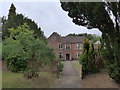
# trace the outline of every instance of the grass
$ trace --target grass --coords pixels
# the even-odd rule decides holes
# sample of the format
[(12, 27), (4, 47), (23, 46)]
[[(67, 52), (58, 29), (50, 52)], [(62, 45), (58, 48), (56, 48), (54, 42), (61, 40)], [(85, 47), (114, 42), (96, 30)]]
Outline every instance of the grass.
[(2, 57), (2, 42), (0, 40), (0, 60)]
[(23, 73), (19, 73), (7, 72), (3, 72), (2, 83), (2, 87), (5, 88), (50, 88), (54, 86), (56, 78), (55, 79), (55, 75), (49, 72), (40, 72), (40, 76), (37, 78), (27, 79), (23, 78)]
[(80, 66), (79, 62), (72, 62), (71, 61), (72, 65), (79, 74), (81, 73), (81, 64)]
[(2, 71), (0, 67), (0, 90), (2, 87)]

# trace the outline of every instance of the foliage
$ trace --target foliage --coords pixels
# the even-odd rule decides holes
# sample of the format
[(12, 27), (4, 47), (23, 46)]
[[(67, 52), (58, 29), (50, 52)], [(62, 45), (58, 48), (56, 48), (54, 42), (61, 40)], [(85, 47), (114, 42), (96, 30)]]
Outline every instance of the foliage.
[(47, 46), (45, 42), (40, 39), (35, 39), (35, 41), (34, 39), (30, 45), (28, 45), (29, 50), (27, 51), (28, 57), (28, 66), (29, 70), (28, 70), (26, 74), (25, 72), (25, 77), (29, 78), (36, 77), (40, 74), (39, 73), (44, 66), (49, 63), (52, 63), (50, 62), (54, 59), (54, 55), (53, 50), (48, 47)]
[[(109, 49), (109, 51), (105, 47), (101, 50), (101, 54), (103, 58), (105, 60), (107, 66), (106, 66), (108, 70), (108, 74), (109, 74), (109, 76), (117, 82), (120, 83), (120, 74), (119, 74), (120, 68), (119, 68), (119, 63), (117, 63), (118, 62), (115, 54), (117, 54), (115, 51), (115, 49), (114, 48)], [(118, 54), (119, 54), (119, 53)]]
[(36, 77), (38, 76), (41, 69), (43, 67), (47, 64), (51, 62), (53, 60), (54, 56), (53, 50), (47, 46), (47, 45), (44, 34), (43, 33), (36, 23), (30, 19), (26, 17), (25, 18), (22, 14), (18, 14), (16, 13), (16, 9), (14, 5), (15, 4), (11, 4), (11, 6), (8, 14), (8, 18), (7, 20), (4, 16), (2, 19), (2, 25), (3, 41), (3, 59), (5, 59), (7, 63), (7, 65), (10, 71), (16, 72), (21, 71), (25, 71), (25, 77), (28, 78)]
[[(105, 53), (107, 56), (105, 60), (107, 64), (108, 67), (113, 65), (111, 64), (116, 64), (112, 66), (115, 68), (114, 69), (113, 71), (117, 71), (116, 72), (114, 72), (115, 76), (111, 71), (108, 72), (111, 72), (110, 77), (114, 79), (118, 82), (120, 79), (119, 74), (117, 72), (120, 72), (120, 69), (116, 69), (116, 67), (119, 68), (120, 66), (120, 42), (119, 44), (120, 40), (120, 19), (119, 21), (120, 15), (120, 1), (112, 2), (108, 2), (102, 1), (104, 2), (61, 2), (61, 6), (63, 10), (68, 11), (68, 16), (72, 18), (73, 19), (73, 23), (87, 27), (88, 29), (97, 28), (102, 32), (102, 35), (103, 47), (107, 48), (105, 49)], [(107, 69), (110, 70), (110, 69), (111, 68)], [(116, 79), (117, 77), (117, 81)], [(112, 18), (113, 17), (115, 18)], [(111, 57), (113, 58), (110, 58)]]
[(9, 19), (15, 16), (16, 14), (16, 9), (13, 3), (12, 3), (9, 11), (8, 18)]
[(9, 11), (8, 18), (7, 20), (4, 16), (2, 19), (2, 23), (3, 25), (2, 26), (3, 38), (10, 36), (10, 34), (8, 30), (10, 28), (15, 28), (15, 29), (20, 26), (24, 24), (25, 23), (27, 23), (29, 27), (29, 30), (33, 30), (35, 35), (35, 37), (43, 37), (45, 40), (45, 37), (43, 31), (41, 31), (41, 27), (40, 29), (37, 24), (32, 20), (26, 17), (21, 14), (17, 14), (16, 12), (16, 8), (15, 8), (14, 4), (11, 4), (10, 10)]
[(25, 76), (28, 78), (37, 77), (39, 75), (40, 69), (46, 65), (47, 64), (51, 62), (52, 59), (53, 61), (54, 55), (53, 50), (47, 46), (47, 45), (43, 39), (41, 38), (36, 38), (34, 37), (34, 33), (32, 29), (30, 32), (29, 27), (25, 22), (25, 24), (21, 26), (16, 29), (13, 28), (9, 29), (10, 35), (10, 37), (6, 38), (3, 42), (3, 57), (6, 61), (7, 59), (7, 65), (10, 70), (15, 72), (20, 71), (26, 71)]
[[(80, 54), (79, 59), (78, 59), (80, 64), (82, 65), (83, 64), (84, 64), (84, 60), (85, 58), (83, 54)], [(84, 66), (84, 65), (83, 65), (83, 66)]]
[(86, 74), (98, 72), (100, 68), (98, 61), (99, 60), (96, 60), (94, 47), (93, 44), (88, 42), (88, 39), (85, 39), (84, 42), (83, 48), (83, 52), (80, 56), (79, 58), (79, 62), (82, 66), (82, 68), (83, 78)]
[(25, 71), (25, 70), (27, 67), (27, 60), (26, 62), (27, 56), (27, 52), (26, 52), (28, 44), (29, 44), (30, 40), (34, 39), (33, 38), (33, 32), (28, 30), (27, 28), (28, 28), (27, 24), (26, 24), (22, 25), (23, 26), (17, 28), (16, 30), (13, 28), (9, 29), (10, 33), (10, 37), (6, 38), (3, 42), (3, 59), (5, 59), (7, 63), (8, 69), (14, 72), (21, 71)]
[(19, 41), (13, 40), (13, 38), (11, 37), (8, 38), (3, 41), (3, 48), (2, 46), (3, 51), (3, 55), (2, 59), (3, 57), (6, 61), (7, 66), (9, 70), (15, 72), (20, 71), (24, 71), (25, 70), (27, 66), (26, 57), (26, 53), (24, 51), (22, 46), (21, 46)]
[(60, 74), (63, 70), (64, 65), (63, 64), (62, 62), (58, 62), (57, 67), (57, 76), (59, 79)]

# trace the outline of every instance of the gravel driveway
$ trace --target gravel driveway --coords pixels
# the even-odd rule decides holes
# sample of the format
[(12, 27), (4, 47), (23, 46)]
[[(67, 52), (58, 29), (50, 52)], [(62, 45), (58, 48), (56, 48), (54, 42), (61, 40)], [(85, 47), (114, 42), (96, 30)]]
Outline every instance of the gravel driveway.
[(74, 69), (71, 63), (71, 61), (65, 61), (63, 71), (63, 76), (59, 79), (58, 80), (55, 85), (55, 88), (82, 88), (80, 81), (80, 77), (76, 70)]

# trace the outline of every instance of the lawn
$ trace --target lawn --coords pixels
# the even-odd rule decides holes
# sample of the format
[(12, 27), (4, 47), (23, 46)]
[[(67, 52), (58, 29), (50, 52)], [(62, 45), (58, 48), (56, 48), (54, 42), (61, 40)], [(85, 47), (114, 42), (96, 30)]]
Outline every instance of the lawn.
[(79, 61), (70, 62), (72, 63), (72, 65), (79, 74), (80, 76), (81, 70), (81, 65), (77, 62)]
[(37, 78), (27, 79), (23, 78), (23, 73), (17, 73), (7, 72), (3, 72), (2, 83), (2, 87), (5, 88), (50, 88), (54, 86), (56, 78), (55, 75), (49, 72), (41, 72), (39, 77)]
[(0, 59), (2, 56), (2, 42), (0, 40)]

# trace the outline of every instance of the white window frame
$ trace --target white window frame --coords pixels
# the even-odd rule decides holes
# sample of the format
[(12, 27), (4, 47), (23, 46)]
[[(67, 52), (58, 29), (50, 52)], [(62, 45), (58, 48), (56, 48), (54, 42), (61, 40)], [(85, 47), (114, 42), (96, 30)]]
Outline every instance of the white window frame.
[[(59, 59), (63, 59), (63, 54), (62, 52), (58, 52), (58, 57)], [(60, 58), (60, 54), (61, 56), (62, 58)]]
[(63, 49), (63, 44), (61, 43), (59, 43), (58, 46), (59, 49)]
[(76, 55), (78, 59), (79, 57), (82, 53), (82, 51), (78, 51), (80, 52), (76, 52)]
[(77, 49), (81, 50), (82, 48), (82, 43), (76, 43), (76, 49)]
[[(72, 49), (71, 48), (71, 44), (69, 43), (67, 44), (65, 44), (65, 49), (68, 50)], [(67, 46), (68, 44), (70, 48), (68, 49)]]

